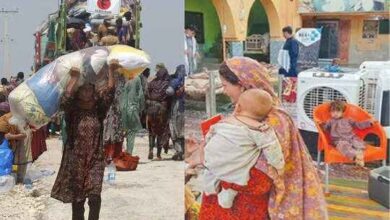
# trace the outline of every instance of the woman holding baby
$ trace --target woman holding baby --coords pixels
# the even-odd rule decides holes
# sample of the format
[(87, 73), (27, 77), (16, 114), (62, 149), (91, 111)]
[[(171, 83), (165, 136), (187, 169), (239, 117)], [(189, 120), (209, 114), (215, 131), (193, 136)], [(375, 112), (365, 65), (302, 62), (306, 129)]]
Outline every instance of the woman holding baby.
[(327, 219), (327, 209), (321, 186), (320, 180), (304, 143), (290, 116), (278, 106), (279, 102), (267, 75), (267, 70), (256, 61), (249, 58), (239, 57), (226, 60), (221, 66), (219, 71), (225, 94), (229, 96), (235, 105), (235, 109), (231, 116), (212, 126), (206, 138), (205, 154), (204, 191), (200, 219), (214, 220), (221, 219), (227, 220), (272, 219)]

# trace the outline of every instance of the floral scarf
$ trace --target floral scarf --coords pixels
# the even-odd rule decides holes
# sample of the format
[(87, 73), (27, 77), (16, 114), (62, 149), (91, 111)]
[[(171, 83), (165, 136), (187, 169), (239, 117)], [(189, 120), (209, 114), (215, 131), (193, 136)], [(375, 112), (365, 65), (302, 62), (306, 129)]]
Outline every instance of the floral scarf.
[[(268, 164), (264, 156), (260, 156), (255, 167), (266, 174), (273, 179), (274, 185), (271, 191), (269, 203), (269, 215), (272, 220), (279, 219), (293, 219), (297, 220), (310, 219), (328, 219), (326, 203), (321, 185), (321, 183), (306, 146), (299, 132), (290, 116), (282, 108), (276, 107), (268, 116), (267, 123), (273, 127), (281, 144), (286, 164), (285, 167), (285, 172), (283, 176), (278, 176), (276, 170)], [(270, 93), (274, 98), (276, 104), (278, 104), (277, 97), (269, 81), (266, 68), (253, 59), (241, 57), (236, 57), (226, 61), (227, 66), (232, 70), (239, 79), (242, 86), (246, 88), (260, 88)]]

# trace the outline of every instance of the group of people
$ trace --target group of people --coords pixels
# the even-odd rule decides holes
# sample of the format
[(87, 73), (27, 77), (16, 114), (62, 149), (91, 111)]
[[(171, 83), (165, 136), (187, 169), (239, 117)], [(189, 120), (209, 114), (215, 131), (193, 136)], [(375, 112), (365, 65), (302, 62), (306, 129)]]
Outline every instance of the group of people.
[[(233, 113), (211, 126), (205, 138), (205, 144), (198, 159), (191, 158), (187, 161), (190, 169), (199, 165), (203, 167), (203, 195), (201, 204), (198, 212), (194, 212), (197, 206), (190, 189), (186, 185), (186, 219), (197, 219), (206, 220), (228, 219), (232, 220), (269, 219), (328, 219), (327, 207), (317, 169), (312, 163), (312, 159), (302, 138), (292, 118), (280, 105), (279, 100), (266, 76), (267, 72), (264, 66), (253, 59), (242, 57), (227, 59), (220, 67), (219, 72), (225, 94), (229, 96), (235, 107)], [(344, 101), (336, 100), (330, 103), (329, 114), (331, 119), (321, 124), (322, 128), (330, 134), (331, 142), (342, 155), (359, 165), (364, 167), (364, 157), (365, 143), (354, 133), (354, 129), (364, 129), (372, 126), (377, 122), (373, 120), (357, 122), (354, 118), (345, 117), (346, 105)], [(186, 175), (192, 175), (191, 171)]]
[[(263, 65), (252, 59), (244, 57), (235, 57), (225, 61), (220, 65), (219, 72), (224, 92), (231, 100), (235, 107), (231, 114), (210, 126), (204, 145), (198, 152), (186, 159), (188, 166), (186, 173), (186, 182), (194, 175), (194, 168), (198, 166), (203, 167), (204, 171), (202, 175), (203, 189), (202, 201), (200, 205), (195, 201), (194, 195), (187, 184), (186, 189), (186, 219), (216, 220), (221, 219), (237, 220), (264, 219), (328, 219), (327, 207), (317, 169), (312, 163), (312, 159), (302, 138), (292, 118), (283, 108), (279, 99), (267, 77), (267, 71)], [(354, 129), (363, 129), (374, 126), (375, 120), (358, 122), (351, 118), (345, 117), (346, 103), (338, 99), (330, 103), (329, 114), (331, 119), (321, 124), (322, 128), (330, 134), (331, 142), (342, 155), (359, 165), (364, 167), (364, 157), (365, 143), (354, 133)], [(289, 55), (288, 69), (282, 66), (279, 73), (287, 77), (297, 77), (297, 58), (299, 51), (298, 43), (293, 37), (291, 27), (287, 27), (282, 30), (287, 40), (283, 48)]]
[(131, 46), (135, 48), (135, 22), (132, 15), (132, 11), (127, 11), (122, 16), (115, 19), (115, 23), (110, 19), (104, 19), (102, 24), (97, 25), (93, 25), (88, 23), (84, 23), (78, 20), (72, 24), (68, 24), (67, 30), (66, 45), (67, 46), (66, 51), (75, 51), (94, 46), (109, 46), (117, 44), (122, 44)]
[[(120, 157), (131, 156), (133, 153), (135, 137), (138, 132), (143, 129), (147, 129), (149, 136), (149, 159), (154, 159), (154, 149), (157, 148), (157, 160), (162, 160), (161, 154), (163, 149), (167, 154), (169, 147), (169, 141), (172, 140), (173, 146), (176, 152), (172, 159), (177, 160), (183, 160), (184, 150), (184, 82), (186, 74), (184, 65), (179, 65), (174, 74), (170, 75), (164, 64), (157, 64), (155, 78), (149, 82), (150, 68), (146, 69), (140, 76), (126, 83), (122, 77), (118, 76), (114, 100), (107, 114), (107, 117), (104, 122), (104, 142), (107, 158), (115, 159)], [(122, 153), (122, 146), (126, 136), (126, 150)]]
[[(135, 135), (145, 125), (149, 131), (149, 144), (150, 148), (149, 159), (153, 159), (153, 149), (157, 146), (157, 158), (161, 159), (161, 149), (168, 149), (169, 139), (171, 137), (177, 151), (173, 159), (182, 159), (184, 150), (184, 136), (183, 132), (184, 122), (184, 84), (185, 70), (183, 65), (178, 66), (175, 74), (170, 76), (163, 64), (157, 65), (155, 78), (148, 83), (150, 70), (146, 69), (141, 75), (128, 81), (115, 72), (120, 66), (115, 60), (109, 65), (107, 87), (98, 92), (93, 84), (85, 84), (77, 89), (77, 84), (81, 71), (73, 67), (69, 73), (71, 77), (61, 102), (61, 107), (64, 112), (64, 118), (66, 125), (63, 156), (58, 175), (53, 187), (51, 196), (65, 203), (72, 203), (73, 219), (83, 219), (84, 213), (84, 204), (87, 198), (90, 209), (89, 219), (98, 219), (101, 205), (101, 194), (105, 165), (113, 162), (118, 166), (135, 161), (133, 154)], [(127, 142), (125, 149), (121, 150), (125, 137)]]
[(232, 114), (211, 127), (206, 137), (203, 156), (197, 160), (193, 158), (189, 163), (189, 168), (200, 165), (204, 167), (203, 182), (203, 196), (198, 219), (216, 220), (222, 219), (327, 219), (327, 208), (319, 177), (304, 142), (290, 115), (281, 108), (279, 99), (267, 77), (267, 71), (263, 65), (252, 59), (244, 57), (235, 57), (222, 62), (219, 71), (225, 94), (229, 96), (235, 108)]
[[(135, 168), (131, 164), (138, 163), (138, 157), (133, 156), (136, 135), (143, 127), (149, 131), (149, 159), (153, 159), (153, 150), (157, 147), (157, 160), (161, 160), (162, 148), (167, 152), (169, 147), (169, 140), (171, 139), (176, 152), (173, 156), (172, 160), (184, 160), (184, 81), (186, 74), (185, 65), (179, 65), (174, 74), (169, 74), (163, 63), (156, 66), (156, 75), (153, 80), (149, 80), (150, 69), (146, 69), (138, 76), (130, 80), (125, 80), (123, 76), (115, 72), (120, 66), (117, 61), (113, 61), (104, 71), (107, 70), (107, 85), (99, 89), (92, 84), (86, 83), (78, 88), (81, 73), (78, 68), (70, 68), (70, 78), (61, 101), (59, 116), (62, 120), (62, 127), (63, 153), (60, 168), (50, 196), (66, 203), (72, 203), (73, 219), (83, 219), (84, 213), (84, 204), (87, 198), (90, 208), (89, 219), (99, 219), (102, 186), (105, 166), (112, 162), (121, 170), (125, 171), (129, 167)], [(14, 164), (18, 165), (17, 182), (23, 183), (28, 165), (32, 163), (46, 148), (47, 127), (54, 127), (50, 125), (37, 130), (31, 126), (21, 129), (10, 122), (12, 116), (8, 102), (8, 94), (24, 81), (24, 73), (19, 73), (16, 79), (12, 78), (10, 84), (7, 79), (2, 79), (0, 95), (0, 141), (8, 140), (14, 152), (15, 157)], [(127, 145), (122, 149), (125, 139)], [(44, 145), (35, 148), (34, 145)], [(54, 121), (48, 124), (57, 124)]]
[(149, 153), (148, 158), (153, 159), (154, 154), (152, 149), (157, 148), (157, 160), (161, 160), (161, 153), (163, 148), (167, 153), (169, 144), (169, 140), (172, 139), (173, 145), (176, 152), (172, 159), (175, 160), (183, 160), (184, 152), (184, 98), (185, 94), (184, 87), (186, 72), (184, 65), (178, 65), (174, 74), (170, 76), (166, 68), (160, 63), (157, 68), (156, 78), (149, 83), (148, 85), (146, 97), (146, 124), (149, 131)]

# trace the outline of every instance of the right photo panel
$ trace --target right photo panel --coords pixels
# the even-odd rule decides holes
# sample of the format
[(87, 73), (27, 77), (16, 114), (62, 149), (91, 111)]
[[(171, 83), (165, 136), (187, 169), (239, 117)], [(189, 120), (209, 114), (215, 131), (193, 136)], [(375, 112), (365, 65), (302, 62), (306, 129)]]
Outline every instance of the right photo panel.
[(184, 54), (187, 77), (185, 83), (186, 100), (185, 105), (185, 220), (215, 220), (316, 219), (389, 219), (389, 144), (390, 128), (389, 117), (390, 49), (388, 37), (389, 4), (382, 1), (331, 1), (309, 0), (286, 1), (274, 0), (185, 0)]

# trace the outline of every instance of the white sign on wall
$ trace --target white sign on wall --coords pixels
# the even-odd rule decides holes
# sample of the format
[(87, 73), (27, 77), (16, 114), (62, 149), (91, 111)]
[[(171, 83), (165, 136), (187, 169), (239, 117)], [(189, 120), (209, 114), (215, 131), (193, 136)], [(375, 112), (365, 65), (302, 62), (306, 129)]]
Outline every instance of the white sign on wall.
[(296, 40), (303, 44), (305, 47), (309, 46), (313, 44), (321, 39), (321, 31), (315, 28), (303, 28), (299, 30), (295, 35)]
[(301, 28), (295, 35), (296, 40), (299, 42), (299, 51), (297, 65), (298, 72), (299, 72), (318, 66), (318, 62), (319, 54), (321, 39), (321, 33), (322, 29), (310, 28)]
[(121, 1), (122, 0), (88, 0), (87, 5), (87, 11), (90, 13), (107, 14), (111, 14), (116, 15), (120, 13)]

